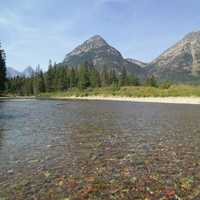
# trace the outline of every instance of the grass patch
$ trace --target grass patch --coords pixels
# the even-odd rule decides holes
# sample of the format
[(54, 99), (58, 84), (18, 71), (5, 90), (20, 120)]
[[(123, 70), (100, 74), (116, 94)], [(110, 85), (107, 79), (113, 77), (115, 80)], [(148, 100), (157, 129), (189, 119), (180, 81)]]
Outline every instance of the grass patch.
[(72, 96), (76, 97), (97, 96), (101, 96), (106, 97), (110, 96), (121, 97), (189, 97), (193, 96), (200, 97), (200, 86), (184, 85), (173, 85), (168, 88), (158, 87), (137, 86), (120, 87), (122, 88), (117, 89), (113, 89), (113, 87), (95, 88), (94, 89), (90, 88), (89, 88), (85, 90), (80, 90), (76, 88), (74, 88), (64, 92), (58, 92), (44, 93), (37, 96), (39, 97), (68, 97), (72, 97)]

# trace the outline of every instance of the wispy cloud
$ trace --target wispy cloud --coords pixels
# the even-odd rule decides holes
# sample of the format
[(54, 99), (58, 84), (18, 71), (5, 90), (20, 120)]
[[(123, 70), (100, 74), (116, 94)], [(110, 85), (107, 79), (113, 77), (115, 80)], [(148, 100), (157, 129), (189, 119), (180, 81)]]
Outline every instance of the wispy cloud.
[[(73, 47), (75, 41), (72, 37), (66, 38), (69, 36), (68, 32), (74, 27), (76, 19), (73, 20), (67, 19), (60, 20), (53, 22), (47, 18), (46, 20), (44, 15), (44, 18), (38, 21), (34, 19), (33, 20), (34, 16), (28, 20), (23, 12), (21, 12), (12, 10), (12, 8), (4, 8), (0, 14), (0, 24), (1, 40), (3, 39), (7, 53), (7, 60), (8, 64), (21, 69), (25, 67), (30, 64), (35, 65), (38, 63), (45, 65), (48, 63), (48, 59), (52, 58), (56, 60), (59, 59), (63, 59), (64, 55), (67, 52), (59, 53), (64, 49), (68, 50)], [(19, 8), (23, 10), (31, 9), (26, 7), (26, 8)], [(56, 56), (60, 53), (60, 56)], [(34, 7), (31, 8), (34, 10)]]

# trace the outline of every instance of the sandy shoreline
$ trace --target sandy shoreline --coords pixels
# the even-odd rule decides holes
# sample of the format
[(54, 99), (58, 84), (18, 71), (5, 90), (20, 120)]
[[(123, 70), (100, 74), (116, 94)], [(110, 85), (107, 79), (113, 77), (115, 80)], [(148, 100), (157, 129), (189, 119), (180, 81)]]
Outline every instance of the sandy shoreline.
[(79, 97), (72, 96), (70, 97), (54, 97), (49, 99), (66, 100), (70, 100), (68, 99), (75, 100), (98, 100), (115, 101), (126, 101), (130, 102), (153, 103), (161, 103), (178, 104), (192, 104), (196, 105), (200, 104), (200, 97), (112, 97), (114, 96), (109, 97), (97, 96)]
[(121, 101), (143, 103), (159, 103), (178, 104), (190, 104), (199, 105), (200, 103), (200, 97), (116, 97), (112, 96), (108, 97), (100, 96), (94, 96), (80, 97), (73, 96), (69, 97), (0, 97), (0, 100), (23, 100), (40, 99), (45, 100), (43, 99), (60, 100), (96, 100), (117, 101)]

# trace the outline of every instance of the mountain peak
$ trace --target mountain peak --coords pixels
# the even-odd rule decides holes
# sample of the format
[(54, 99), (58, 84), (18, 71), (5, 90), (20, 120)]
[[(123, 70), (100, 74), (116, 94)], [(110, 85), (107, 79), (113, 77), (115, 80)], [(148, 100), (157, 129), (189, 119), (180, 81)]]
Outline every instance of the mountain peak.
[(123, 57), (119, 51), (110, 45), (99, 35), (95, 35), (90, 38), (77, 47), (71, 52), (66, 55), (63, 62), (67, 65), (70, 66), (76, 67), (85, 62), (88, 61), (92, 62), (95, 68), (99, 71), (101, 71), (106, 67), (111, 70), (113, 69), (120, 73), (124, 66), (126, 68), (128, 72), (136, 74), (142, 74), (143, 72), (139, 65), (129, 62), (123, 58)]
[(78, 47), (84, 47), (92, 49), (93, 48), (98, 48), (104, 46), (108, 46), (108, 43), (99, 35), (95, 35), (91, 37), (87, 40), (81, 45)]
[(98, 49), (104, 47), (109, 47), (108, 43), (99, 35), (95, 35), (93, 36), (84, 42), (72, 51), (72, 52), (67, 55), (67, 57), (71, 56), (75, 56), (83, 54), (88, 52), (92, 50)]
[(100, 43), (104, 45), (105, 44), (107, 44), (105, 40), (99, 35), (95, 35), (93, 36), (86, 41), (88, 43), (99, 43), (100, 45)]

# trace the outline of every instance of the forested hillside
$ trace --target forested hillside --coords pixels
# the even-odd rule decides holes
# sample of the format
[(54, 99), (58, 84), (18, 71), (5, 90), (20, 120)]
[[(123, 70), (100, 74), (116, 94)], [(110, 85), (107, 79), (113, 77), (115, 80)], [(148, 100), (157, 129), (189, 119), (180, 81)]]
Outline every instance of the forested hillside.
[(87, 88), (93, 88), (111, 86), (114, 88), (117, 88), (121, 86), (136, 85), (141, 84), (138, 78), (132, 74), (128, 73), (124, 67), (121, 73), (118, 73), (114, 70), (109, 70), (109, 68), (104, 67), (102, 71), (96, 70), (92, 63), (88, 62), (84, 62), (77, 68), (69, 67), (64, 64), (54, 64), (53, 66), (51, 60), (49, 63), (48, 71), (44, 73), (38, 66), (36, 72), (30, 77), (20, 77), (20, 76), (9, 79), (7, 83), (7, 89), (8, 93), (20, 95), (35, 95), (46, 92), (65, 91), (69, 89), (76, 88), (83, 90)]

